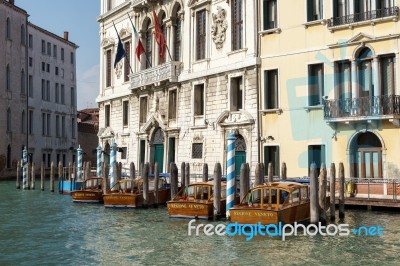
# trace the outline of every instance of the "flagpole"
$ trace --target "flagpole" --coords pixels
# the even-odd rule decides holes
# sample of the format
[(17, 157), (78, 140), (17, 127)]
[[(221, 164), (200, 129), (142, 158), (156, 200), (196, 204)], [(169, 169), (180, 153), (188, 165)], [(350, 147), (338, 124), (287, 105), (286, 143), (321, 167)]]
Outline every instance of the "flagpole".
[[(131, 72), (133, 75), (133, 71), (131, 67), (129, 58), (127, 58), (126, 54), (126, 50), (125, 53), (125, 55), (124, 55), (126, 62), (127, 62)], [(112, 19), (113, 25), (117, 34), (119, 41), (120, 39), (120, 37), (118, 33), (117, 29), (113, 20)]]
[[(144, 52), (147, 63), (151, 66), (149, 67), (152, 67), (152, 65), (148, 59), (146, 52)], [(129, 13), (127, 13), (129, 19), (132, 25), (132, 27), (136, 29), (137, 28), (135, 28), (130, 16), (129, 17)]]

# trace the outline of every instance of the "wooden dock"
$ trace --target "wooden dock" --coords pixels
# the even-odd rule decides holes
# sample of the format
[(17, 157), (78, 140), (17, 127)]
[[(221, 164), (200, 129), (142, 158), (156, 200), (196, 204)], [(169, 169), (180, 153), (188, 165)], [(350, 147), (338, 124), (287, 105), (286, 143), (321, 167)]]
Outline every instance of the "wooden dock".
[[(348, 197), (346, 198), (345, 199), (345, 205), (350, 206), (359, 206), (374, 207), (395, 208), (400, 208), (400, 200), (387, 199), (383, 198), (369, 198), (371, 199), (366, 198), (352, 197)], [(339, 204), (338, 200), (336, 200), (336, 204)]]

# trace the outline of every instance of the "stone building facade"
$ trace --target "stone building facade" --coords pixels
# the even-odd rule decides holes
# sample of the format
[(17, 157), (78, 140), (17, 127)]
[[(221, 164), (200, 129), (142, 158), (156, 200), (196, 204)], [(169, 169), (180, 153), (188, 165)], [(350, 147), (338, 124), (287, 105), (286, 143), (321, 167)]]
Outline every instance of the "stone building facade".
[[(212, 174), (215, 162), (221, 162), (225, 170), (227, 135), (232, 131), (236, 136), (236, 160), (238, 167), (243, 162), (248, 162), (252, 168), (258, 160), (257, 90), (258, 82), (257, 68), (259, 61), (257, 56), (256, 3), (251, 1), (204, 1), (101, 1), (102, 7), (99, 18), (101, 45), (100, 53), (101, 63), (100, 93), (97, 99), (99, 106), (99, 141), (106, 155), (113, 141), (126, 150), (126, 156), (119, 152), (118, 160), (126, 164), (133, 162), (140, 165), (144, 162), (159, 162), (161, 172), (167, 172), (169, 163), (174, 162), (179, 165), (183, 162), (190, 163), (192, 173), (202, 173), (204, 163), (209, 163), (209, 173)], [(157, 16), (168, 47), (164, 57), (160, 56), (159, 46), (154, 37), (154, 17), (152, 13), (153, 7)], [(113, 68), (118, 41), (117, 31), (127, 51), (128, 59), (123, 59)], [(135, 54), (137, 40), (129, 18), (130, 16), (146, 52), (140, 55), (140, 62)]]

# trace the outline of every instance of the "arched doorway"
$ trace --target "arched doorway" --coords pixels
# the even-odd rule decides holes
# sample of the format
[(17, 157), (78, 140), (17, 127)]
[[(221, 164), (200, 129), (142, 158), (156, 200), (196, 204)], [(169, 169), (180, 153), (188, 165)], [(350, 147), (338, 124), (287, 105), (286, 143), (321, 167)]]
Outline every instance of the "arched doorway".
[(164, 152), (164, 134), (161, 128), (159, 126), (155, 131), (153, 139), (154, 153), (153, 161), (158, 163), (158, 168), (160, 172), (163, 172)]
[(236, 135), (235, 144), (235, 172), (236, 176), (240, 176), (240, 170), (242, 163), (246, 163), (246, 144), (244, 139), (242, 135), (238, 134), (240, 135)]
[(352, 148), (352, 155), (351, 166), (353, 172), (352, 176), (362, 178), (382, 178), (382, 144), (380, 140), (374, 133), (370, 132), (366, 132), (360, 134), (353, 139), (351, 144)]

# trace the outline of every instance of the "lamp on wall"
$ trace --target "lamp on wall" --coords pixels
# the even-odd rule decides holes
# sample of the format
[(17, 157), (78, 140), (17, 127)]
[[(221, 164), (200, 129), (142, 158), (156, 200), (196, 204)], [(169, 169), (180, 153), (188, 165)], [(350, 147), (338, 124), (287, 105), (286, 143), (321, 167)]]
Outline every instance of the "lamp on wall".
[(273, 136), (269, 135), (267, 138), (268, 141), (272, 141), (275, 140)]

